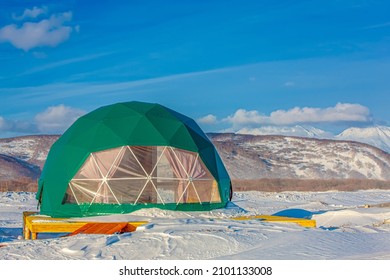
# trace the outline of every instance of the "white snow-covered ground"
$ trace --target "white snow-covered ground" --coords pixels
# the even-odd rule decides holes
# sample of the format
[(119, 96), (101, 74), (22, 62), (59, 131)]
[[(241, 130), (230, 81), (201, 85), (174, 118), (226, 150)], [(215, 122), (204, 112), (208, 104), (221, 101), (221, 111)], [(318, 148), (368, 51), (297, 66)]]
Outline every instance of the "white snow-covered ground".
[[(22, 211), (36, 210), (35, 193), (0, 193), (0, 260), (25, 260), (36, 259), (41, 260), (92, 259), (153, 260), (204, 260), (208, 259), (255, 260), (319, 260), (328, 259), (339, 260), (343, 259), (390, 260), (390, 190), (371, 190), (351, 192), (286, 192), (278, 193), (256, 192), (241, 192), (235, 193), (232, 203), (225, 209), (203, 212), (178, 212), (155, 209), (145, 209), (126, 215), (115, 215), (96, 218), (109, 221), (132, 220), (148, 220), (147, 224), (130, 233), (110, 235), (79, 235), (60, 238), (56, 235), (42, 234), (38, 240), (22, 240)], [(317, 228), (305, 228), (291, 223), (270, 223), (257, 220), (238, 221), (230, 219), (231, 217), (257, 214), (277, 214), (285, 216), (311, 218), (317, 220)], [(364, 204), (372, 207), (364, 208)]]

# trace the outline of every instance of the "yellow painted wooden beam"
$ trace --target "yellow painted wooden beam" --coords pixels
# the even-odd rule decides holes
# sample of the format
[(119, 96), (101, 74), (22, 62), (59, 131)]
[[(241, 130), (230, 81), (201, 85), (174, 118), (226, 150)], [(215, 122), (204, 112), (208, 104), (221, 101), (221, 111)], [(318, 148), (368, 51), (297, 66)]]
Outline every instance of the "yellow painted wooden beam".
[(276, 222), (295, 223), (304, 227), (316, 227), (316, 221), (314, 220), (299, 218), (285, 217), (281, 216), (265, 215), (257, 215), (253, 216), (243, 216), (231, 218), (234, 220), (246, 220), (259, 219), (266, 222)]

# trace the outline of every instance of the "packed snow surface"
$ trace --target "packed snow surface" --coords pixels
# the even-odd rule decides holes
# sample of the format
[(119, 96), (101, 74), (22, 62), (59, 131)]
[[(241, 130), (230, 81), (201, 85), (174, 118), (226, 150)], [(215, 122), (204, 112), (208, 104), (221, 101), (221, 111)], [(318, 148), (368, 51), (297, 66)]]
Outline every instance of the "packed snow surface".
[[(390, 259), (390, 190), (371, 190), (351, 192), (284, 192), (278, 193), (256, 192), (243, 192), (235, 193), (233, 200), (225, 209), (202, 212), (183, 212), (148, 209), (141, 210), (125, 215), (115, 215), (87, 218), (91, 220), (118, 221), (129, 221), (144, 220), (149, 222), (131, 233), (108, 235), (78, 235), (67, 237), (52, 234), (41, 234), (38, 240), (22, 240), (22, 211), (36, 211), (35, 193), (0, 192), (0, 259), (36, 259), (43, 260), (60, 259), (127, 259), (142, 260), (181, 259), (185, 260), (226, 259), (267, 259), (271, 260), (286, 259), (295, 259), (299, 260), (312, 259)], [(257, 220), (231, 220), (232, 217), (257, 214), (276, 214), (284, 216), (309, 218), (317, 220), (317, 228), (306, 228), (290, 223), (274, 223)]]

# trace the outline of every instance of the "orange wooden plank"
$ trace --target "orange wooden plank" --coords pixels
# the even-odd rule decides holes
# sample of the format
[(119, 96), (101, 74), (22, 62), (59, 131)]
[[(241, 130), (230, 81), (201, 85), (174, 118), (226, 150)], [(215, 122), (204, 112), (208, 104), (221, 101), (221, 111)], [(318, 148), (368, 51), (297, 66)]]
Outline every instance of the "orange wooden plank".
[(127, 229), (128, 225), (128, 223), (124, 222), (122, 223), (88, 223), (76, 230), (67, 236), (70, 236), (78, 234), (113, 234), (119, 232), (124, 232), (124, 229)]
[(123, 232), (131, 232), (136, 231), (137, 228), (138, 227), (132, 224), (127, 224), (125, 228), (124, 227)]
[[(24, 235), (25, 239), (37, 238), (38, 233), (71, 233), (81, 229), (81, 228), (87, 224), (103, 224), (102, 227), (110, 223), (110, 222), (94, 222), (80, 221), (63, 218), (53, 218), (45, 216), (37, 215), (36, 216), (37, 212), (29, 212), (25, 211), (27, 212), (23, 212), (23, 223)], [(119, 226), (117, 227), (109, 226), (108, 229), (101, 228), (101, 231), (107, 233), (105, 234), (110, 234), (118, 232), (132, 232), (136, 230), (138, 226), (143, 225), (147, 223), (146, 221), (130, 221), (128, 222), (111, 222), (111, 223)], [(92, 227), (89, 231), (95, 231)], [(122, 224), (126, 224), (123, 227)]]

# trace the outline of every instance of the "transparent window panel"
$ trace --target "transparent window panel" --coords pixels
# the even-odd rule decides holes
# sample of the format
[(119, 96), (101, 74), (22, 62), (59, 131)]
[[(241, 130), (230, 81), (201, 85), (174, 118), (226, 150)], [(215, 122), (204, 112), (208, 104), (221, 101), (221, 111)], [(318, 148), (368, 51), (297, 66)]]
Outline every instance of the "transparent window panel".
[(213, 182), (211, 192), (211, 197), (210, 202), (214, 203), (218, 203), (222, 202), (221, 199), (217, 181), (213, 180)]
[(74, 179), (97, 179), (102, 178), (102, 175), (96, 163), (94, 158), (90, 155), (76, 174), (73, 178)]
[(107, 177), (110, 170), (116, 166), (118, 166), (118, 164), (122, 159), (124, 155), (124, 149), (127, 147), (121, 147), (119, 148), (111, 149), (98, 152), (94, 153), (92, 153), (92, 156), (94, 156), (96, 163), (101, 172), (103, 176), (103, 177)]
[(221, 202), (221, 199), (219, 193), (217, 182), (214, 180), (193, 180), (192, 184), (201, 202)]
[(113, 164), (113, 165), (107, 177), (110, 178), (138, 178), (142, 177), (143, 178), (147, 177), (147, 175), (143, 167), (141, 167), (140, 163), (133, 153), (129, 147), (124, 147), (122, 151), (122, 155), (120, 159), (120, 160)]
[(196, 190), (191, 182), (187, 182), (186, 188), (185, 188), (180, 197), (177, 203), (179, 204), (192, 203), (201, 203), (200, 198), (199, 198)]
[(183, 196), (184, 191), (188, 183), (188, 180), (166, 179), (157, 178), (157, 179), (153, 181), (162, 200), (166, 203), (178, 203), (179, 201)]
[(164, 156), (168, 162), (172, 171), (174, 174), (175, 178), (184, 179), (188, 179), (189, 177), (189, 170), (191, 167), (191, 161), (193, 160), (193, 156), (190, 154), (183, 153), (182, 150), (176, 149), (169, 147), (164, 151)]
[(183, 178), (202, 179), (214, 179), (213, 177), (206, 167), (197, 153), (186, 151), (179, 149), (169, 148), (169, 154), (172, 155), (184, 170)]
[(214, 178), (199, 156), (197, 156), (195, 162), (194, 160), (193, 165), (191, 168), (189, 172), (190, 177), (194, 179), (194, 180), (199, 179), (205, 180), (206, 179), (210, 180), (214, 180)]
[(155, 146), (151, 147), (147, 146), (131, 146), (130, 148), (133, 153), (142, 167), (146, 174), (150, 175), (156, 163), (157, 159), (157, 147)]
[(170, 147), (160, 147), (157, 151), (158, 162), (157, 163), (154, 174), (157, 178), (166, 179), (188, 179), (187, 173), (182, 166), (182, 165), (177, 159), (175, 155)]
[(71, 189), (70, 184), (69, 184), (68, 188), (65, 194), (63, 199), (62, 204), (66, 204), (70, 203), (73, 204), (77, 204), (77, 200), (75, 198)]
[(221, 202), (217, 183), (202, 161), (197, 153), (165, 146), (155, 146), (151, 147), (141, 146), (123, 146), (123, 147), (92, 153), (72, 180), (64, 197), (63, 203), (104, 203), (109, 204), (176, 203), (186, 203)]
[(158, 203), (159, 197), (159, 196), (156, 191), (156, 190), (151, 181), (148, 181), (148, 183), (146, 185), (140, 193), (135, 203), (138, 204), (150, 203), (154, 203), (154, 204)]
[(113, 193), (118, 200), (120, 204), (134, 204), (145, 185), (147, 181), (146, 179), (118, 179), (114, 180), (108, 180), (108, 184)]
[(85, 203), (91, 203), (94, 198), (98, 192), (98, 190), (102, 182), (103, 181), (91, 180), (80, 180), (74, 181), (72, 180), (69, 185), (70, 189), (70, 193), (71, 193), (78, 204)]
[(93, 203), (115, 204), (116, 204), (120, 203), (116, 198), (114, 194), (106, 182), (103, 182), (100, 186), (92, 202)]

